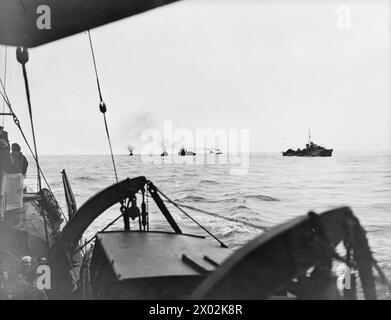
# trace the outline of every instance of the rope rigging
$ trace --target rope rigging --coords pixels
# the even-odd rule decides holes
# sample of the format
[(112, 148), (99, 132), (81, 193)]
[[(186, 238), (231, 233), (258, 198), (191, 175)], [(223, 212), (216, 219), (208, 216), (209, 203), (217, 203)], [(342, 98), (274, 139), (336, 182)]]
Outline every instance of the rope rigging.
[[(265, 231), (266, 228), (253, 223), (252, 223), (235, 218), (226, 217), (219, 214), (194, 207), (193, 206), (180, 204), (171, 200), (170, 201), (163, 199), (163, 202), (172, 204), (175, 203), (175, 207), (184, 209), (188, 209), (197, 212), (201, 213), (218, 218), (228, 221), (238, 223), (257, 229), (264, 231)], [(151, 196), (147, 195), (146, 195), (148, 200)]]
[[(38, 157), (37, 145), (35, 135), (34, 123), (33, 118), (30, 92), (28, 78), (27, 74), (26, 65), (29, 59), (29, 56), (27, 48), (23, 48), (18, 47), (16, 53), (17, 58), (18, 62), (22, 65), (23, 76), (25, 85), (26, 95), (28, 105), (30, 121), (32, 133), (35, 158), (37, 170), (37, 184), (38, 192), (42, 191), (40, 168)], [(44, 227), (45, 235), (48, 251), (49, 253), (50, 248), (48, 231), (47, 226), (47, 219), (45, 213), (41, 212), (44, 222)]]
[(88, 29), (87, 34), (88, 32), (89, 41), (91, 52), (94, 68), (97, 85), (100, 102), (99, 105), (99, 109), (100, 111), (103, 115), (106, 134), (108, 141), (111, 157), (113, 167), (116, 181), (118, 184), (118, 177), (116, 165), (112, 149), (112, 145), (110, 136), (107, 122), (106, 115), (107, 108), (105, 102), (103, 101), (100, 83), (97, 67), (95, 55), (94, 48), (90, 32)]
[[(142, 189), (128, 199), (128, 206), (135, 198), (134, 196), (137, 194), (142, 196), (141, 210), (133, 218), (139, 217), (139, 225), (140, 231), (149, 231), (149, 198), (152, 196), (148, 194), (149, 188), (146, 188), (146, 190)], [(154, 187), (157, 192), (163, 196), (167, 200), (161, 199), (165, 202), (172, 204), (186, 216), (196, 224), (203, 230), (218, 242), (223, 248), (229, 247), (223, 243), (220, 239), (203, 226), (195, 219), (189, 214), (179, 207), (182, 207), (177, 204), (169, 198), (155, 186)], [(104, 228), (97, 232), (87, 240), (75, 251), (77, 252), (81, 251), (89, 244), (95, 239), (97, 234), (106, 230), (122, 217), (126, 214), (126, 210), (123, 210), (126, 201), (122, 200), (121, 210), (121, 214), (104, 227)], [(125, 230), (130, 230), (129, 226), (125, 226)], [(149, 180), (148, 185), (152, 184)], [(129, 213), (127, 213), (128, 217), (129, 219)]]
[[(20, 124), (20, 122), (12, 107), (6, 92), (2, 93), (0, 90), (0, 95), (1, 95), (13, 118), (14, 122), (21, 134), (23, 139), (33, 158), (36, 163), (36, 158), (34, 153), (28, 140)], [(49, 190), (53, 193), (53, 192), (49, 183), (41, 167), (39, 165), (39, 170), (44, 181)], [(2, 84), (2, 80), (0, 76), (0, 84)], [(66, 217), (64, 214), (64, 218), (66, 219)]]
[[(38, 169), (47, 187), (53, 195), (53, 191), (44, 173), (34, 152), (33, 151), (31, 146), (22, 128), (19, 120), (13, 109), (9, 98), (5, 87), (5, 80), (4, 83), (1, 77), (0, 78), (0, 86), (1, 84), (2, 92), (0, 89), (0, 94), (3, 99), (3, 103), (8, 107), (10, 115), (12, 116), (13, 120), (19, 131), (27, 147), (37, 166), (37, 171)], [(68, 219), (60, 207), (61, 214), (65, 221), (69, 220)]]
[[(2, 95), (3, 101), (8, 108), (11, 115), (13, 119), (15, 124), (19, 130), (25, 143), (29, 150), (35, 162), (36, 162), (36, 158), (34, 153), (29, 142), (28, 141), (26, 136), (20, 124), (20, 122), (18, 118), (13, 109), (6, 91), (4, 89), (5, 89), (1, 77), (0, 78), (0, 85), (2, 86), (3, 90), (3, 92), (0, 91), (0, 92), (1, 97)], [(45, 184), (46, 184), (50, 191), (52, 191), (51, 187), (42, 170), (40, 166), (39, 167), (39, 168), (41, 175), (44, 180)]]
[[(18, 60), (23, 66), (23, 73), (25, 78), (26, 94), (28, 99), (30, 120), (32, 125), (35, 153), (33, 150), (22, 128), (19, 120), (13, 109), (9, 98), (7, 92), (5, 84), (7, 83), (4, 78), (4, 83), (0, 76), (0, 83), (2, 90), (0, 90), (0, 94), (3, 100), (3, 105), (8, 107), (9, 113), (12, 117), (14, 122), (18, 129), (37, 166), (38, 179), (39, 179), (37, 183), (39, 191), (42, 190), (41, 179), (41, 175), (50, 192), (53, 194), (53, 191), (39, 163), (38, 159), (38, 155), (36, 145), (32, 114), (31, 101), (28, 84), (27, 73), (24, 65), (28, 60), (28, 55), (27, 48), (23, 51), (18, 48), (17, 52), (17, 56)], [(45, 230), (46, 236), (48, 239), (47, 230), (47, 225), (46, 216), (44, 215)], [(59, 208), (62, 216), (66, 222), (68, 220), (61, 208)]]
[[(2, 90), (0, 90), (0, 94), (3, 99), (4, 104), (7, 105), (11, 115), (24, 140), (35, 161), (37, 169), (37, 187), (39, 192), (42, 191), (41, 174), (51, 194), (53, 193), (51, 188), (46, 178), (43, 173), (41, 168), (39, 164), (37, 148), (34, 126), (29, 86), (26, 67), (25, 65), (29, 59), (28, 52), (26, 48), (17, 48), (16, 54), (18, 62), (22, 64), (27, 99), (32, 132), (34, 147), (34, 151), (33, 151), (21, 126), (18, 118), (14, 112), (9, 99), (6, 89), (5, 85), (0, 76), (0, 82)], [(49, 251), (49, 238), (47, 226), (47, 219), (45, 213), (41, 212), (44, 222), (44, 226), (46, 241)], [(67, 220), (61, 208), (60, 211), (65, 220)]]
[(0, 93), (3, 99), (3, 102), (8, 106), (10, 104), (9, 101), (8, 96), (6, 92), (6, 89), (1, 77), (0, 78), (0, 84), (2, 88), (2, 92), (1, 90)]
[[(94, 69), (96, 80), (99, 98), (100, 102), (99, 103), (99, 109), (103, 116), (105, 129), (110, 151), (111, 158), (115, 177), (117, 183), (119, 182), (116, 164), (112, 148), (111, 138), (110, 135), (106, 116), (107, 108), (105, 103), (103, 100), (102, 92), (99, 77), (93, 43), (91, 35), (89, 30), (87, 31), (89, 42), (90, 48)], [(77, 249), (77, 252), (81, 251), (90, 243), (95, 239), (97, 233), (102, 232), (106, 230), (117, 221), (124, 216), (125, 228), (128, 231), (129, 227), (126, 223), (125, 215), (128, 214), (128, 208), (125, 207), (125, 202), (121, 199), (121, 214), (113, 220), (107, 225), (88, 240), (84, 242), (84, 244)], [(140, 223), (140, 229), (141, 227), (141, 221)], [(128, 205), (129, 207), (129, 200)]]
[[(346, 249), (346, 256), (344, 257), (338, 254), (328, 241), (327, 238), (323, 238), (324, 232), (323, 228), (321, 228), (314, 224), (313, 230), (316, 230), (312, 239), (322, 252), (322, 259), (328, 263), (333, 260), (343, 263), (352, 270), (358, 270), (357, 260), (351, 260), (351, 254), (352, 248), (349, 241), (344, 241)], [(386, 277), (378, 265), (376, 260), (371, 257), (371, 265), (378, 271), (379, 278), (373, 278), (390, 290), (390, 284)], [(193, 218), (183, 210), (179, 210), (193, 221), (200, 227), (225, 247), (225, 245), (205, 228), (201, 225)], [(168, 202), (178, 208), (183, 206), (176, 203), (155, 187), (158, 193), (166, 199), (164, 202)], [(76, 248), (76, 253), (82, 250), (96, 238), (97, 232), (89, 240), (84, 242), (83, 246)], [(357, 291), (347, 292), (345, 289), (344, 294), (345, 299), (356, 299)], [(103, 232), (111, 226), (123, 216), (123, 213), (114, 219), (101, 230), (98, 232)], [(141, 190), (129, 196), (129, 200), (134, 199), (134, 194), (140, 195), (144, 194)], [(352, 274), (352, 286), (355, 286), (355, 279)], [(150, 196), (146, 195), (146, 206), (148, 207), (148, 200)], [(210, 214), (212, 213), (202, 210), (200, 211), (202, 212)], [(215, 214), (211, 215), (223, 218), (222, 216)], [(140, 225), (141, 217), (139, 213), (138, 217), (140, 218), (139, 223)], [(246, 223), (242, 221), (238, 220), (236, 222)], [(321, 267), (319, 270), (323, 272), (324, 271)], [(252, 225), (255, 227), (260, 228), (259, 226)], [(149, 180), (147, 184), (151, 183)], [(316, 214), (312, 214), (311, 217), (315, 215)], [(330, 271), (331, 271), (331, 264), (330, 267)], [(148, 208), (147, 212), (149, 212)]]
[(39, 168), (39, 164), (37, 148), (34, 125), (32, 109), (30, 92), (28, 78), (27, 74), (26, 65), (29, 59), (28, 51), (26, 48), (22, 48), (18, 47), (16, 53), (18, 62), (22, 65), (22, 68), (25, 86), (27, 100), (31, 127), (32, 133), (33, 143), (35, 158), (37, 169), (37, 178), (38, 190), (41, 191), (42, 187), (41, 180), (41, 176)]
[[(4, 89), (5, 91), (7, 80), (7, 66), (8, 50), (8, 46), (5, 46), (5, 50), (4, 67), (3, 77), (4, 79)], [(2, 108), (2, 125), (4, 128), (5, 116), (5, 102), (3, 99)], [(3, 83), (2, 86), (3, 88)]]
[[(173, 205), (190, 219), (198, 225), (205, 231), (218, 241), (219, 243), (223, 243), (217, 237), (213, 235), (204, 227), (192, 217), (185, 211), (182, 209), (190, 209), (190, 210), (205, 214), (222, 219), (232, 222), (238, 223), (257, 229), (265, 230), (266, 229), (255, 224), (249, 222), (243, 221), (239, 219), (222, 216), (216, 213), (211, 212), (207, 211), (187, 205), (178, 204), (169, 198), (163, 193), (158, 189), (159, 193), (166, 199), (163, 199), (164, 202), (169, 203)], [(99, 95), (100, 99), (102, 97), (99, 82), (99, 78), (97, 78), (97, 83)], [(113, 165), (116, 176), (116, 180), (118, 181), (118, 178), (114, 160), (114, 157), (112, 156)], [(120, 218), (124, 215), (122, 214), (111, 223), (106, 228), (102, 229), (105, 230)], [(99, 107), (105, 110), (105, 105), (102, 99)], [(84, 248), (86, 244), (91, 242), (95, 236), (88, 241), (83, 246)], [(96, 67), (95, 59), (93, 54), (94, 68)], [(108, 135), (109, 141), (110, 149), (111, 151), (111, 143), (110, 138)], [(151, 197), (147, 194), (146, 196), (147, 200)], [(107, 123), (105, 120), (105, 126), (107, 129)], [(92, 49), (92, 54), (93, 52), (93, 46)]]

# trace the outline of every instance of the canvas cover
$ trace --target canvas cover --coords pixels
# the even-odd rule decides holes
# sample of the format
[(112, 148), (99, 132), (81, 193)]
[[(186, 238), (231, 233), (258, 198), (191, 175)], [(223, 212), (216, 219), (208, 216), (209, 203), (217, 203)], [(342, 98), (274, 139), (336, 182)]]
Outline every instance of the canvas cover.
[(24, 179), (23, 174), (20, 173), (16, 174), (5, 174), (4, 184), (5, 206), (5, 210), (8, 211), (23, 208), (23, 183)]

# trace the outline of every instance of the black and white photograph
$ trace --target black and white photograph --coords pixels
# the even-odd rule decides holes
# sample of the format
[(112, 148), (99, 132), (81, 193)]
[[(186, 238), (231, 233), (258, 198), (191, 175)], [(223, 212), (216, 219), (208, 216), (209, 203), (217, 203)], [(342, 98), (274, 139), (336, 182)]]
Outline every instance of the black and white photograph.
[(9, 0), (0, 0), (0, 300), (109, 300), (144, 301), (140, 318), (167, 319), (210, 316), (221, 319), (256, 319), (249, 311), (251, 300), (391, 300), (391, 1), (385, 0)]

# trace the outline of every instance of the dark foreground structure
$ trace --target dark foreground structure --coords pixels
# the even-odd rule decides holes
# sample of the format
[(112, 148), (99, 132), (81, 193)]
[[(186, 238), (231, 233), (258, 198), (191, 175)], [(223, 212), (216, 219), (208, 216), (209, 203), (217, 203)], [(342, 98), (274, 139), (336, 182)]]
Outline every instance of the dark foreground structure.
[[(0, 224), (1, 299), (176, 299), (200, 299), (205, 300), (228, 299), (374, 299), (378, 297), (375, 273), (384, 285), (388, 283), (372, 254), (364, 230), (349, 208), (339, 208), (319, 215), (312, 213), (294, 219), (262, 233), (237, 250), (229, 248), (205, 228), (199, 225), (209, 236), (185, 234), (164, 203), (172, 201), (144, 176), (121, 181), (99, 192), (84, 203), (79, 209), (73, 210), (63, 228), (59, 229), (60, 209), (51, 193), (24, 194), (24, 206), (16, 216), (14, 211), (6, 211), (4, 220)], [(100, 230), (87, 245), (82, 240), (83, 234), (92, 223), (109, 208), (118, 204), (120, 208), (123, 230), (113, 231)], [(360, 290), (341, 290), (337, 285), (337, 278), (332, 267), (335, 262), (344, 263), (360, 277), (353, 277), (351, 287)], [(154, 203), (173, 231), (150, 229), (148, 198)], [(51, 269), (51, 288), (41, 290), (37, 285), (33, 270), (43, 263)], [(74, 199), (68, 180), (64, 171), (64, 187), (69, 199)], [(22, 228), (16, 225), (15, 218), (22, 216), (28, 223)], [(345, 249), (342, 257), (336, 250), (337, 245), (343, 245)], [(26, 259), (33, 262), (25, 268)], [(67, 200), (69, 207), (73, 207), (73, 201)], [(136, 222), (131, 229), (131, 219)]]

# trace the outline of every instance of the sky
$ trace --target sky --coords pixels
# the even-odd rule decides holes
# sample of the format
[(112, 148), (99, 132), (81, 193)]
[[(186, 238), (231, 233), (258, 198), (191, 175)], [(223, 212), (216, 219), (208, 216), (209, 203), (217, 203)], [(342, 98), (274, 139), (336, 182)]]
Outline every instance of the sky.
[[(174, 130), (184, 128), (194, 132), (198, 129), (248, 129), (250, 133), (250, 151), (257, 152), (281, 151), (290, 148), (303, 147), (307, 140), (309, 127), (314, 142), (335, 150), (378, 151), (391, 150), (391, 49), (390, 45), (391, 19), (390, 2), (386, 0), (364, 1), (324, 1), (186, 0), (92, 30), (92, 34), (103, 96), (108, 108), (107, 116), (115, 154), (126, 154), (128, 145), (134, 145), (137, 151), (143, 147), (139, 137), (145, 129), (152, 128), (162, 131), (164, 121), (171, 121)], [(99, 100), (87, 34), (83, 33), (30, 50), (30, 60), (27, 65), (30, 82), (38, 149), (41, 154), (108, 154), (108, 148), (102, 116), (98, 108)], [(13, 107), (29, 137), (31, 137), (21, 68), (15, 60), (15, 48), (8, 48), (7, 89)], [(5, 126), (12, 141), (22, 141), (11, 119), (5, 119)], [(3, 78), (5, 48), (0, 46), (0, 74)]]

